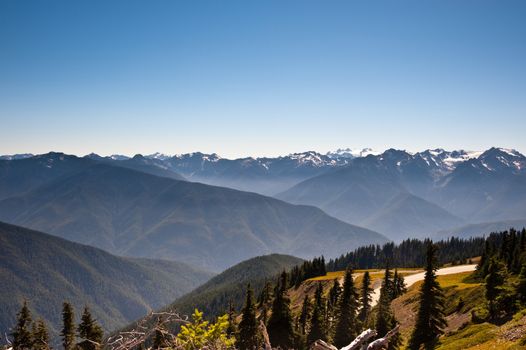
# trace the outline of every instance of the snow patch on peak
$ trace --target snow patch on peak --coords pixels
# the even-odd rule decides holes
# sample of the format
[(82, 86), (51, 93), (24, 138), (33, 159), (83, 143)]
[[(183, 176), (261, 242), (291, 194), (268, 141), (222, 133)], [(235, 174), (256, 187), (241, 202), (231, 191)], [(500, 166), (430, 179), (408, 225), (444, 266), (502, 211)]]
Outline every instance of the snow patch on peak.
[(146, 158), (155, 159), (164, 160), (168, 159), (172, 157), (171, 155), (163, 154), (165, 153), (156, 152), (152, 154), (146, 156)]
[(369, 155), (378, 155), (382, 153), (376, 151), (371, 148), (354, 149), (348, 148), (340, 148), (335, 151), (331, 151), (326, 154), (328, 157), (333, 159), (340, 158), (349, 158), (349, 159), (361, 157), (365, 157)]

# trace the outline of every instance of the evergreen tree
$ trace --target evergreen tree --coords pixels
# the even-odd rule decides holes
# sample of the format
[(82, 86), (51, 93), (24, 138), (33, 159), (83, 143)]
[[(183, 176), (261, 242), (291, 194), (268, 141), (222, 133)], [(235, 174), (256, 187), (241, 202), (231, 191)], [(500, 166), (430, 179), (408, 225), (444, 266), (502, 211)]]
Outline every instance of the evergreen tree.
[(288, 284), (287, 281), (287, 273), (283, 272), (280, 277), (280, 282), (276, 287), (275, 295), (272, 307), (272, 312), (268, 321), (267, 330), (269, 334), (270, 341), (273, 347), (280, 347), (284, 349), (288, 349), (292, 348), (294, 344), (293, 318), (290, 309), (290, 301), (286, 294)]
[(74, 313), (73, 308), (69, 302), (63, 302), (63, 308), (62, 315), (63, 327), (60, 334), (62, 338), (62, 344), (65, 350), (73, 350), (75, 346), (76, 338), (75, 326), (74, 319)]
[(519, 277), (518, 283), (516, 287), (516, 292), (518, 299), (519, 303), (523, 305), (526, 305), (526, 263), (522, 265), (521, 271)]
[(405, 293), (406, 291), (405, 281), (402, 275), (398, 273), (397, 269), (396, 268), (394, 273), (393, 280), (393, 285), (392, 283), (393, 290), (393, 294), (392, 298), (393, 300), (398, 297)]
[(246, 296), (246, 300), (244, 308), (242, 312), (242, 319), (239, 325), (239, 337), (238, 346), (240, 350), (250, 350), (257, 349), (259, 344), (258, 339), (258, 328), (256, 316), (256, 309), (253, 298), (253, 291), (249, 284), (247, 287)]
[(502, 290), (501, 286), (504, 284), (504, 268), (501, 263), (496, 260), (497, 259), (492, 258), (489, 263), (488, 269), (488, 273), (485, 279), (485, 286), (486, 290), (485, 294), (488, 304), (488, 309), (489, 315), (491, 320), (495, 320), (498, 316), (497, 314), (496, 301)]
[(230, 300), (229, 303), (228, 320), (229, 324), (227, 329), (226, 332), (229, 337), (237, 338), (237, 334), (238, 332), (237, 328), (236, 315), (234, 307), (232, 300)]
[(308, 325), (311, 314), (311, 306), (310, 301), (308, 297), (308, 295), (305, 295), (300, 315), (298, 320), (299, 324), (299, 328), (302, 335), (306, 335), (308, 330)]
[(272, 286), (271, 282), (267, 281), (266, 281), (263, 288), (260, 293), (258, 297), (258, 303), (260, 308), (269, 303), (272, 299)]
[(360, 299), (361, 303), (361, 306), (358, 318), (362, 323), (366, 322), (369, 316), (371, 310), (372, 294), (374, 290), (371, 287), (371, 280), (370, 275), (367, 270), (364, 274), (362, 281), (361, 295)]
[(358, 305), (358, 294), (355, 290), (353, 278), (353, 270), (349, 267), (346, 271), (344, 281), (343, 291), (339, 301), (338, 316), (333, 343), (339, 348), (347, 345), (357, 336), (357, 332), (359, 329), (359, 323), (357, 319)]
[(425, 349), (434, 349), (439, 336), (443, 333), (443, 329), (447, 325), (444, 314), (444, 297), (440, 285), (438, 284), (435, 272), (437, 268), (436, 247), (429, 241), (427, 249), (427, 260), (425, 270), (425, 275), (423, 284), (420, 290), (420, 297), (419, 308), (415, 327), (411, 336), (408, 347), (409, 350), (418, 350), (422, 344)]
[(340, 296), (342, 292), (342, 289), (338, 280), (334, 278), (333, 285), (329, 291), (326, 304), (327, 304), (326, 309), (326, 316), (325, 321), (327, 337), (331, 338), (334, 332), (336, 322), (337, 322), (338, 311), (338, 307)]
[(13, 338), (13, 350), (20, 350), (31, 349), (32, 345), (32, 337), (30, 329), (32, 321), (30, 311), (28, 307), (27, 301), (24, 301), (23, 305), (21, 309), (17, 315), (17, 323), (14, 330), (12, 334)]
[(324, 321), (325, 307), (324, 308), (325, 303), (323, 299), (323, 288), (320, 282), (317, 286), (315, 294), (315, 300), (314, 307), (310, 323), (310, 329), (307, 340), (309, 346), (317, 340), (327, 341), (327, 335), (325, 329)]
[(382, 337), (392, 328), (394, 319), (390, 304), (391, 304), (392, 291), (391, 286), (391, 273), (388, 266), (386, 266), (384, 277), (380, 290), (380, 294), (375, 322), (375, 326), (378, 337)]
[(81, 342), (77, 344), (82, 350), (94, 350), (99, 349), (102, 342), (103, 333), (102, 329), (96, 322), (93, 318), (90, 311), (87, 305), (84, 309), (81, 319), (81, 323), (79, 325), (77, 329), (79, 338), (82, 338)]
[(32, 350), (50, 350), (49, 341), (49, 334), (45, 323), (41, 318), (33, 325), (32, 340), (32, 345), (33, 343)]

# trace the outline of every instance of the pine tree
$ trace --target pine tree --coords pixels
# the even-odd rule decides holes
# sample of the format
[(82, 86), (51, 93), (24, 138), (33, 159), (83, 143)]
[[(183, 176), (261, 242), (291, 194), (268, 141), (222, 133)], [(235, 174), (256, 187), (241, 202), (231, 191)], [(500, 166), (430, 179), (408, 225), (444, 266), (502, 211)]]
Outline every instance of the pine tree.
[(353, 270), (349, 267), (346, 271), (344, 281), (343, 291), (339, 301), (338, 312), (338, 317), (333, 344), (340, 348), (347, 345), (357, 336), (357, 332), (359, 328), (359, 323), (357, 319), (358, 305), (358, 294), (355, 290), (353, 278)]
[(250, 350), (257, 349), (259, 344), (258, 337), (258, 329), (256, 315), (256, 309), (253, 298), (253, 291), (250, 285), (248, 283), (246, 294), (246, 298), (245, 305), (242, 312), (242, 319), (239, 325), (239, 337), (238, 346), (240, 350)]
[(405, 293), (406, 291), (405, 281), (402, 275), (398, 273), (397, 269), (396, 268), (394, 273), (393, 280), (393, 285), (392, 283), (393, 290), (393, 294), (392, 298), (393, 300), (398, 297)]
[(370, 275), (367, 270), (364, 274), (362, 281), (361, 296), (360, 298), (361, 306), (358, 318), (362, 323), (366, 322), (369, 316), (371, 310), (372, 294), (374, 290), (371, 287), (371, 280)]
[(526, 305), (526, 264), (525, 262), (522, 266), (521, 271), (519, 277), (518, 283), (516, 287), (516, 292), (518, 299), (519, 303), (523, 304), (521, 305)]
[(62, 338), (62, 344), (65, 350), (73, 350), (75, 346), (76, 338), (75, 326), (74, 319), (74, 313), (73, 308), (70, 303), (64, 301), (63, 306), (62, 317), (63, 323), (63, 327), (60, 334)]
[(32, 341), (33, 344), (32, 349), (35, 350), (50, 350), (49, 341), (49, 334), (45, 323), (41, 318), (33, 324)]
[(82, 338), (81, 342), (77, 344), (81, 349), (86, 350), (94, 350), (99, 349), (102, 342), (103, 333), (102, 329), (96, 322), (93, 318), (90, 311), (87, 305), (84, 309), (81, 319), (81, 323), (79, 325), (77, 330), (79, 338)]
[(228, 320), (229, 324), (227, 329), (226, 332), (229, 337), (237, 338), (238, 331), (237, 328), (236, 315), (234, 306), (232, 300), (230, 300), (229, 303), (228, 316)]
[(301, 311), (299, 318), (299, 325), (300, 331), (302, 335), (306, 335), (308, 330), (308, 325), (311, 314), (311, 306), (310, 301), (308, 297), (308, 295), (305, 295)]
[(342, 293), (342, 289), (338, 280), (334, 278), (333, 285), (329, 291), (328, 298), (327, 296), (326, 317), (325, 321), (327, 337), (331, 338), (334, 332), (335, 325), (337, 321), (338, 310), (338, 306), (341, 293)]
[(13, 350), (20, 350), (31, 349), (32, 345), (32, 338), (30, 329), (32, 321), (30, 311), (28, 307), (27, 301), (24, 301), (23, 305), (21, 309), (17, 315), (17, 323), (15, 328), (12, 334), (13, 338)]
[(384, 277), (380, 290), (380, 295), (378, 303), (378, 308), (376, 317), (375, 326), (378, 336), (382, 337), (391, 329), (391, 325), (393, 316), (392, 311), (390, 306), (392, 293), (391, 290), (391, 273), (388, 266), (386, 266)]
[(287, 281), (287, 276), (286, 272), (283, 272), (280, 277), (280, 282), (276, 287), (275, 295), (272, 307), (272, 312), (268, 321), (267, 330), (269, 334), (270, 341), (273, 347), (280, 347), (284, 349), (289, 349), (293, 347), (294, 338), (293, 321), (292, 315), (290, 309), (290, 301), (286, 294), (288, 284)]
[(420, 297), (419, 308), (415, 327), (411, 336), (408, 347), (409, 350), (418, 350), (422, 344), (425, 349), (434, 349), (439, 336), (443, 333), (443, 329), (447, 325), (444, 314), (444, 298), (442, 290), (437, 281), (435, 272), (437, 268), (436, 247), (432, 242), (428, 242), (427, 253), (424, 281), (420, 290)]
[(488, 310), (491, 321), (497, 319), (497, 312), (496, 303), (497, 297), (501, 294), (502, 290), (501, 286), (503, 285), (504, 281), (504, 268), (501, 263), (496, 260), (492, 258), (489, 263), (488, 268), (488, 273), (485, 279), (485, 283), (486, 291), (485, 295), (488, 302)]
[(309, 346), (317, 340), (327, 341), (327, 335), (325, 329), (324, 321), (325, 307), (324, 308), (325, 302), (323, 296), (323, 288), (320, 282), (317, 286), (315, 294), (315, 300), (314, 307), (310, 323), (310, 330), (308, 334), (307, 342)]

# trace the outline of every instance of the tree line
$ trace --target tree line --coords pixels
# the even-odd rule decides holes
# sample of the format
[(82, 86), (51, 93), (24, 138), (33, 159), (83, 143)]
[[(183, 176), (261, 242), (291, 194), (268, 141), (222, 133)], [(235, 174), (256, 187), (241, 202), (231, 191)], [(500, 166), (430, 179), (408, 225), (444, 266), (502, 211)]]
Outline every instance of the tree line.
[[(195, 349), (205, 346), (212, 348), (237, 348), (242, 350), (261, 348), (267, 336), (273, 347), (307, 349), (317, 340), (323, 340), (340, 347), (347, 345), (365, 328), (375, 329), (377, 337), (382, 337), (395, 327), (398, 323), (391, 308), (391, 302), (405, 292), (404, 278), (394, 266), (401, 266), (401, 254), (410, 246), (424, 248), (424, 254), (416, 253), (403, 259), (414, 262), (424, 259), (425, 278), (420, 288), (416, 324), (408, 340), (408, 349), (413, 350), (434, 348), (446, 325), (444, 295), (437, 280), (436, 271), (447, 256), (455, 258), (457, 262), (477, 255), (481, 256), (476, 273), (471, 277), (485, 284), (486, 307), (473, 311), (473, 322), (499, 322), (510, 317), (522, 307), (526, 307), (526, 229), (493, 233), (486, 238), (464, 240), (460, 239), (451, 239), (434, 243), (430, 240), (407, 240), (398, 245), (390, 244), (360, 248), (342, 258), (332, 260), (326, 264), (323, 257), (307, 261), (287, 272), (283, 271), (275, 283), (267, 281), (256, 296), (250, 283), (246, 288), (243, 307), (238, 314), (232, 302), (229, 303), (228, 312), (211, 322), (205, 320), (202, 312), (195, 310), (191, 321), (184, 321), (176, 335), (165, 329), (161, 315), (152, 334), (154, 349)], [(74, 324), (74, 313), (71, 305), (65, 301), (62, 312), (63, 327), (60, 333), (64, 350), (96, 350), (101, 346), (103, 338), (102, 329), (92, 317), (89, 309), (85, 306), (79, 326)], [(50, 349), (47, 328), (43, 320), (33, 321), (26, 301), (17, 316), (17, 322), (11, 334), (13, 350), (31, 349), (40, 350)], [(326, 292), (319, 281), (313, 298), (305, 295), (299, 312), (293, 314), (289, 297), (290, 289), (298, 286), (304, 279), (323, 275), (345, 261), (352, 261), (346, 267), (342, 285), (336, 278)], [(374, 308), (372, 301), (373, 291), (369, 272), (365, 271), (359, 282), (353, 277), (355, 267), (363, 268), (372, 263), (376, 269), (382, 260), (384, 272), (378, 300)], [(396, 335), (389, 343), (389, 350), (395, 350), (401, 345), (400, 335)], [(152, 344), (151, 339), (144, 339), (140, 347)], [(262, 322), (266, 326), (264, 333), (259, 326)]]
[[(326, 267), (326, 271), (334, 271), (343, 270), (350, 265), (360, 269), (364, 269), (383, 268), (388, 261), (393, 266), (410, 268), (415, 267), (423, 267), (426, 263), (426, 249), (431, 240), (407, 239), (398, 244), (392, 242), (382, 245), (372, 245), (360, 247), (353, 251), (334, 259), (329, 260)], [(438, 264), (451, 263), (464, 263), (469, 259), (476, 256), (480, 256), (484, 248), (485, 239), (482, 237), (464, 239), (452, 237), (446, 240), (442, 240), (434, 243), (437, 247), (437, 260)]]
[[(62, 312), (63, 327), (60, 334), (64, 350), (96, 350), (100, 348), (103, 340), (103, 330), (92, 316), (88, 306), (84, 307), (80, 323), (75, 325), (74, 309), (70, 303), (64, 301)], [(15, 350), (50, 350), (51, 346), (48, 328), (44, 320), (40, 319), (33, 321), (27, 301), (24, 301), (23, 305), (17, 316), (17, 322), (11, 334), (12, 338), (11, 346)]]
[(489, 236), (485, 242), (484, 249), (477, 267), (477, 273), (475, 277), (481, 282), (485, 283), (485, 295), (488, 308), (476, 311), (473, 318), (478, 321), (483, 321), (498, 322), (509, 319), (516, 312), (526, 306), (526, 229), (519, 231), (513, 229), (498, 233), (494, 233)]

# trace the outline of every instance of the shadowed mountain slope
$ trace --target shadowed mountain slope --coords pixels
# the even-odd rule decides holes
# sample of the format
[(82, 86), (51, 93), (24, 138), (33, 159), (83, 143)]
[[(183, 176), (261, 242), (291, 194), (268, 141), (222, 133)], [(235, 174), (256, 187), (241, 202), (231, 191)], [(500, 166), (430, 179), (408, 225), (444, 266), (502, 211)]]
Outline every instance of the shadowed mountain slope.
[(276, 196), (291, 203), (316, 205), (328, 213), (347, 222), (377, 230), (392, 239), (429, 236), (438, 230), (446, 230), (468, 223), (509, 220), (526, 217), (526, 157), (516, 151), (502, 148), (492, 148), (484, 152), (476, 152), (432, 150), (414, 154), (392, 149), (381, 154), (352, 159), (345, 167), (304, 181)]
[(118, 257), (96, 248), (75, 243), (43, 233), (0, 222), (0, 279), (2, 283), (0, 290), (0, 331), (5, 332), (14, 325), (16, 315), (25, 299), (29, 302), (34, 318), (41, 317), (51, 325), (54, 336), (60, 330), (62, 302), (67, 299), (77, 308), (77, 316), (80, 316), (81, 307), (89, 305), (95, 317), (99, 320), (106, 330), (112, 330), (123, 326), (150, 311), (165, 305), (209, 279), (213, 274), (180, 262)]
[(305, 257), (311, 257), (323, 254), (329, 257), (338, 255), (362, 245), (386, 242), (386, 238), (375, 232), (345, 223), (327, 215), (318, 208), (291, 204), (275, 199), (252, 193), (159, 177), (119, 167), (99, 164), (67, 178), (40, 187), (21, 196), (0, 200), (0, 220), (40, 230), (75, 241), (96, 246), (121, 255), (175, 259), (217, 270), (223, 269), (254, 256), (272, 253), (285, 253)]
[(302, 259), (287, 255), (272, 254), (270, 255), (256, 257), (242, 262), (224, 271), (211, 279), (206, 283), (178, 299), (165, 309), (175, 310), (182, 314), (191, 314), (195, 308), (204, 311), (208, 317), (212, 317), (228, 312), (228, 303), (231, 301), (234, 307), (239, 310), (243, 305), (246, 287), (249, 282), (257, 294), (262, 289), (266, 281), (275, 278), (282, 272), (302, 263)]

